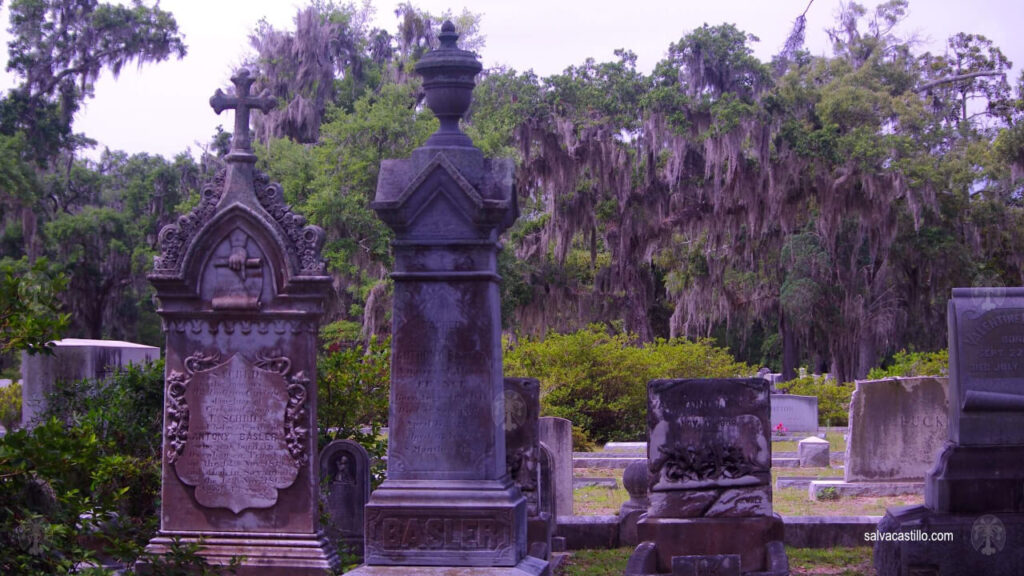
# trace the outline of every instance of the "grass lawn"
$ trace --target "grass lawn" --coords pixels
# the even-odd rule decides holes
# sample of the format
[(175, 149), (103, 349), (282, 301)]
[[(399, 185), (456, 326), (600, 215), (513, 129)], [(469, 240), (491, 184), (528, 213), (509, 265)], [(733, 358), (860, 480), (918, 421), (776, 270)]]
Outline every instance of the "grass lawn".
[[(807, 490), (793, 488), (774, 490), (774, 481), (779, 476), (824, 477), (842, 477), (842, 470), (831, 468), (772, 468), (773, 510), (783, 516), (828, 516), (883, 515), (888, 507), (922, 504), (924, 496), (867, 497), (848, 497), (830, 501), (813, 501), (809, 499)], [(623, 470), (603, 469), (576, 469), (573, 474), (577, 477), (611, 477), (617, 479), (619, 488), (589, 487), (574, 490), (574, 515), (617, 515), (621, 505), (630, 498), (621, 483)]]
[[(791, 576), (817, 576), (821, 575), (840, 576), (876, 576), (872, 565), (872, 549), (867, 547), (824, 549), (799, 549), (787, 547)], [(560, 567), (556, 576), (620, 576), (624, 571), (632, 548), (620, 548), (609, 550), (585, 550), (573, 551)]]

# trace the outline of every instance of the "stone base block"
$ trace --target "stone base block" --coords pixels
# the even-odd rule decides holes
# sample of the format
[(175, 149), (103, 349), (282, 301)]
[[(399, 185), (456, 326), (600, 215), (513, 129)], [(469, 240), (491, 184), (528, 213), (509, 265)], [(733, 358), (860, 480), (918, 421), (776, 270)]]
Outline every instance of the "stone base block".
[(799, 458), (787, 457), (778, 457), (776, 458), (772, 458), (772, 467), (779, 468), (796, 468), (800, 467), (801, 463)]
[(658, 573), (670, 573), (672, 569), (672, 558), (676, 556), (709, 556), (739, 554), (742, 573), (761, 572), (769, 568), (768, 543), (778, 541), (780, 546), (784, 536), (782, 519), (777, 516), (747, 518), (697, 518), (677, 519), (648, 517), (639, 521), (637, 527), (639, 540), (653, 544), (656, 551), (656, 567)]
[(365, 509), (366, 526), (365, 561), (367, 565), (515, 567), (526, 554), (527, 535), (526, 504), (519, 492), (510, 482), (492, 481), (389, 480), (384, 482), (372, 495)]
[(554, 531), (554, 522), (549, 513), (542, 513), (535, 517), (529, 517), (527, 521), (527, 532), (528, 550), (530, 555), (545, 560), (549, 560), (552, 547), (551, 539)]
[(371, 566), (363, 565), (351, 571), (345, 573), (345, 576), (552, 576), (549, 562), (527, 556), (515, 566), (509, 567), (463, 567), (441, 566)]
[(932, 510), (953, 514), (976, 514), (1005, 512), (1014, 513), (1024, 513), (1024, 446), (966, 447), (948, 444), (940, 454), (937, 463), (926, 479), (925, 504)]
[(848, 482), (840, 480), (812, 480), (808, 486), (808, 494), (811, 500), (824, 500), (842, 497), (860, 496), (879, 497), (906, 495), (923, 495), (925, 491), (925, 486), (923, 482)]
[(826, 548), (872, 546), (870, 534), (875, 532), (876, 526), (883, 516), (789, 516), (783, 518), (785, 526), (785, 545), (794, 548)]
[(874, 562), (878, 576), (1018, 576), (1024, 573), (1024, 514), (1009, 514), (1005, 513), (954, 515), (935, 512), (924, 506), (890, 508), (878, 525), (878, 535), (874, 544)]
[(598, 516), (573, 516), (561, 517), (557, 518), (556, 536), (553, 540), (553, 546), (557, 552), (560, 538), (564, 550), (597, 549), (611, 549), (619, 546), (619, 517), (615, 515), (602, 515)]
[[(181, 545), (200, 544), (199, 554), (211, 565), (228, 565), (233, 558), (241, 558), (241, 564), (235, 573), (239, 576), (278, 576), (285, 573), (291, 576), (325, 576), (335, 573), (339, 566), (337, 553), (324, 537), (307, 534), (256, 534), (248, 533), (226, 534), (165, 532), (161, 531), (150, 542), (146, 549), (147, 554), (164, 555), (170, 553), (175, 538)], [(142, 575), (153, 573), (148, 562), (141, 561), (135, 565), (137, 572)]]
[[(780, 541), (772, 541), (765, 544), (764, 570), (749, 571), (743, 570), (742, 557), (738, 554), (679, 555), (671, 557), (671, 568), (667, 574), (678, 576), (789, 576), (788, 558), (786, 554), (784, 544)], [(659, 569), (659, 546), (653, 542), (643, 542), (636, 548), (628, 561), (624, 576), (654, 576), (666, 573)]]

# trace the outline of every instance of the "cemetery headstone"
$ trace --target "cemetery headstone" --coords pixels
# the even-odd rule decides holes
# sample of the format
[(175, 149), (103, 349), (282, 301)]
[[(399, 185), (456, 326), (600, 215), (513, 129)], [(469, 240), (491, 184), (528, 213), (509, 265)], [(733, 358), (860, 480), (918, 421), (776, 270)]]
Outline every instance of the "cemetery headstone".
[(771, 394), (771, 426), (773, 431), (785, 430), (790, 433), (795, 432), (816, 433), (818, 429), (818, 398), (814, 396), (805, 396), (786, 394)]
[(475, 76), (483, 68), (472, 53), (457, 48), (455, 26), (445, 21), (439, 38), (441, 47), (426, 54), (416, 65), (416, 72), (423, 76), (427, 105), (440, 120), (440, 128), (409, 159), (383, 161), (373, 208), (394, 233), (392, 358), (387, 479), (374, 491), (366, 508), (365, 564), (353, 574), (451, 574), (457, 567), (476, 574), (538, 574), (550, 572), (546, 561), (526, 556), (527, 504), (506, 471), (499, 276), (497, 272), (498, 237), (517, 216), (512, 160), (486, 158), (459, 129), (459, 121), (470, 105)]
[(801, 467), (830, 467), (830, 444), (827, 440), (814, 436), (798, 441), (798, 457)]
[[(1024, 288), (956, 288), (948, 305), (950, 373), (947, 428), (948, 438), (925, 481), (925, 505), (889, 509), (877, 528), (881, 533), (890, 535), (875, 542), (875, 566), (879, 576), (902, 576), (910, 574), (1006, 576), (1024, 574)], [(912, 537), (916, 534), (953, 533), (953, 540)]]
[(551, 417), (540, 417), (539, 422), (540, 440), (550, 448), (553, 461), (553, 473), (555, 497), (554, 506), (555, 517), (573, 516), (573, 455), (572, 426), (571, 421), (563, 418)]
[(844, 477), (847, 482), (866, 482), (923, 481), (947, 439), (948, 378), (916, 377), (911, 378), (893, 378), (870, 381), (858, 381), (850, 405), (850, 432), (846, 451)]
[(166, 340), (161, 524), (147, 551), (167, 555), (176, 541), (200, 545), (199, 554), (212, 564), (225, 564), (233, 557), (244, 557), (238, 573), (246, 576), (323, 575), (337, 567), (337, 555), (318, 526), (317, 411), (316, 359), (318, 323), (331, 282), (319, 253), (324, 231), (309, 225), (283, 202), (281, 187), (253, 169), (256, 158), (249, 145), (249, 111), (270, 109), (274, 99), (249, 94), (253, 79), (244, 69), (232, 78), (236, 92), (229, 96), (218, 90), (210, 102), (215, 111), (235, 109), (235, 128), (225, 170), (203, 188), (199, 206), (159, 233), (161, 250), (149, 277), (157, 292)]
[(539, 383), (536, 379), (505, 377), (504, 384), (506, 466), (513, 481), (525, 498), (527, 505), (527, 541), (531, 556), (548, 559), (551, 547), (551, 538), (554, 527), (551, 514), (545, 511), (541, 486), (541, 462), (542, 456), (539, 435), (538, 421), (540, 410)]
[(347, 552), (361, 556), (363, 552), (364, 524), (364, 508), (370, 493), (370, 459), (366, 449), (357, 442), (345, 438), (328, 443), (321, 451), (319, 461), (321, 482), (325, 491), (324, 503), (329, 519), (326, 532), (333, 542), (342, 541)]
[(683, 380), (652, 380), (648, 385), (648, 469), (651, 475), (648, 514), (637, 523), (638, 538), (642, 543), (633, 554), (653, 556), (655, 560), (636, 558), (630, 561), (635, 566), (656, 566), (656, 573), (673, 573), (676, 557), (703, 557), (712, 565), (722, 558), (738, 554), (740, 573), (788, 574), (782, 542), (782, 520), (772, 512), (769, 384), (762, 378), (746, 379)]
[(47, 410), (47, 397), (55, 391), (57, 381), (70, 382), (86, 379), (103, 379), (110, 375), (116, 368), (159, 360), (160, 348), (130, 342), (107, 340), (96, 340), (68, 338), (53, 342), (52, 355), (32, 355), (22, 352), (22, 427), (30, 426)]

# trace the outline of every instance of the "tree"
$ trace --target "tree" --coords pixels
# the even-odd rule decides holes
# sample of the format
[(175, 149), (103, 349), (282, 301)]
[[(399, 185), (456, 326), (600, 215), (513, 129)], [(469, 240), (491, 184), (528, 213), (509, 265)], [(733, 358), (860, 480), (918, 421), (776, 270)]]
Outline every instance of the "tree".
[(24, 258), (20, 260), (0, 259), (0, 359), (7, 354), (23, 350), (31, 354), (49, 352), (48, 344), (52, 341), (60, 338), (68, 324), (69, 316), (62, 311), (58, 295), (66, 285), (66, 278), (55, 271), (45, 259), (40, 259), (31, 264)]
[(26, 135), (32, 159), (43, 165), (59, 151), (77, 147), (71, 129), (73, 117), (83, 100), (92, 96), (94, 83), (104, 69), (109, 70), (116, 76), (125, 65), (135, 61), (140, 65), (161, 61), (173, 55), (182, 58), (187, 51), (173, 16), (157, 7), (150, 8), (136, 0), (129, 6), (101, 3), (94, 0), (13, 0), (9, 6), (12, 40), (8, 43), (9, 57), (7, 68), (21, 78), (21, 84), (10, 91), (0, 112), (0, 132), (10, 135), (20, 131)]

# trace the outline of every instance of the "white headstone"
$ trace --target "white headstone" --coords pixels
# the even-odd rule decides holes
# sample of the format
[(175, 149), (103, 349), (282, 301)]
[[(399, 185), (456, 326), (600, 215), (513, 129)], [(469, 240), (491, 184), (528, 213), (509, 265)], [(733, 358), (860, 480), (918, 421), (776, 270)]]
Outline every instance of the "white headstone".
[(818, 397), (783, 394), (772, 394), (771, 399), (771, 426), (773, 431), (779, 430), (780, 423), (787, 432), (805, 432), (816, 433), (818, 428)]

